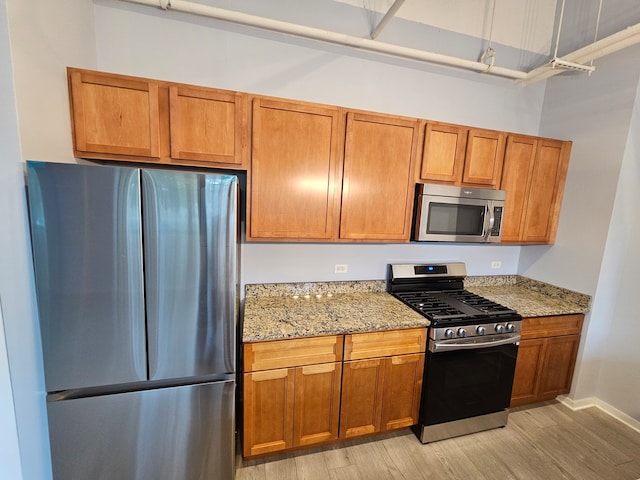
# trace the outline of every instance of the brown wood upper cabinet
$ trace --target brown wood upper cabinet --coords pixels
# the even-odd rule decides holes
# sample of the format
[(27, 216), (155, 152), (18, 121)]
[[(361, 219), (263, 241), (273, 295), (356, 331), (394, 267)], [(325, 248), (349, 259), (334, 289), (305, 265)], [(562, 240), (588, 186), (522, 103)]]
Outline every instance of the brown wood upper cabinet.
[(201, 87), (192, 87), (153, 80), (72, 68), (68, 68), (74, 148), (74, 154), (81, 158), (150, 162), (166, 164), (208, 166), (223, 168), (242, 168), (246, 165), (247, 121), (244, 95), (239, 93)]
[(179, 160), (192, 160), (210, 163), (219, 163), (240, 166), (243, 162), (243, 145), (246, 141), (243, 124), (244, 118), (244, 107), (243, 96), (236, 92), (228, 92), (211, 89), (171, 85), (169, 89), (171, 158)]
[(550, 244), (554, 242), (558, 224), (560, 208), (568, 166), (571, 147), (571, 142), (519, 135), (510, 135), (507, 140), (501, 186), (507, 193), (503, 222), (502, 243), (527, 243)]
[(342, 133), (338, 109), (310, 104), (261, 98), (254, 98), (253, 105), (252, 147), (249, 199), (250, 210), (247, 233), (248, 239), (278, 240), (329, 240), (336, 236), (340, 189), (339, 151)]
[(418, 120), (354, 112), (345, 113), (337, 108), (300, 102), (286, 102), (275, 99), (255, 98), (253, 102), (253, 117), (248, 240), (358, 241), (409, 241), (413, 199), (413, 172), (418, 133)]
[(77, 156), (89, 158), (100, 158), (102, 154), (155, 158), (159, 160), (160, 154), (159, 84), (155, 81), (73, 69), (68, 69), (74, 142), (74, 149)]
[(405, 118), (350, 112), (347, 115), (344, 167), (340, 224), (340, 238), (351, 240), (408, 241), (410, 234), (414, 184), (414, 168), (418, 135), (418, 120)]
[(426, 182), (447, 183), (458, 185), (472, 185), (490, 188), (498, 188), (501, 176), (506, 134), (502, 132), (427, 121), (424, 125), (424, 142), (419, 179)]

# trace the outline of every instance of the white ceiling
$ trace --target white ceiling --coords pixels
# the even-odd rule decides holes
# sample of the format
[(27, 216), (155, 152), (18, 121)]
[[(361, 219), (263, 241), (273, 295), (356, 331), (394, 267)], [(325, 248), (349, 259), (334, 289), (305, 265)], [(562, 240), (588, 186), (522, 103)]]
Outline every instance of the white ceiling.
[[(500, 44), (515, 48), (545, 55), (550, 55), (556, 14), (557, 0), (405, 0), (394, 17), (478, 38), (489, 39)], [(395, 0), (334, 0), (337, 2), (363, 8), (373, 13), (377, 23), (393, 4)]]

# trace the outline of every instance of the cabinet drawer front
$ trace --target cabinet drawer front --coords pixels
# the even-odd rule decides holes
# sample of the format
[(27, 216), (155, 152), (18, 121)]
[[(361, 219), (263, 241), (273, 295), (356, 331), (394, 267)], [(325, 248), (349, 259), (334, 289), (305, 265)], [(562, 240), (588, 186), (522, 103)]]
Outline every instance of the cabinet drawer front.
[(345, 360), (354, 360), (368, 358), (383, 357), (406, 354), (421, 353), (425, 351), (426, 333), (426, 328), (411, 329), (352, 334), (345, 337)]
[(521, 339), (528, 339), (555, 336), (580, 334), (584, 318), (584, 314), (573, 314), (569, 315), (561, 315), (541, 317), (532, 317), (523, 319)]
[(343, 337), (340, 335), (319, 337), (291, 339), (244, 344), (244, 368), (246, 372), (307, 365), (322, 363), (336, 362), (342, 360)]

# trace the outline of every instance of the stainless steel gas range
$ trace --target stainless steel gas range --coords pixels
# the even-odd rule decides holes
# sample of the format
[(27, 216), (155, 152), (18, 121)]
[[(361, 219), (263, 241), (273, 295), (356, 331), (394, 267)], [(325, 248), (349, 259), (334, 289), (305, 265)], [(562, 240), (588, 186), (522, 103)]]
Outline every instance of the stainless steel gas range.
[(517, 312), (464, 289), (465, 263), (401, 264), (389, 265), (387, 288), (388, 292), (430, 320), (429, 334), (419, 423), (414, 430), (421, 442), (426, 443), (506, 425), (521, 329), (522, 318)]

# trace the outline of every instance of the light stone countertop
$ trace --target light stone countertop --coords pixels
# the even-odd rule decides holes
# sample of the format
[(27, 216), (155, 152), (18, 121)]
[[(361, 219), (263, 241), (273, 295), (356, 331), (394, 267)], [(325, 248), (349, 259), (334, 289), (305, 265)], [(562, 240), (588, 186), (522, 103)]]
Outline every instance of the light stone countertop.
[[(369, 331), (386, 330), (428, 326), (430, 321), (384, 291), (385, 281), (373, 282), (340, 282), (285, 284), (247, 285), (244, 311), (243, 338), (244, 342)], [(258, 296), (263, 293), (270, 296)]]
[(465, 278), (465, 289), (515, 310), (524, 317), (535, 317), (568, 314), (585, 313), (590, 310), (591, 297), (587, 295), (528, 278), (514, 275), (512, 276), (472, 277)]
[[(428, 320), (386, 292), (386, 282), (382, 280), (373, 281), (327, 282), (246, 285), (246, 293), (243, 322), (243, 342), (301, 337), (429, 326)], [(515, 310), (524, 317), (555, 315), (587, 312), (590, 307), (591, 297), (587, 295), (516, 275), (502, 276), (466, 277), (464, 285), (466, 289)]]

